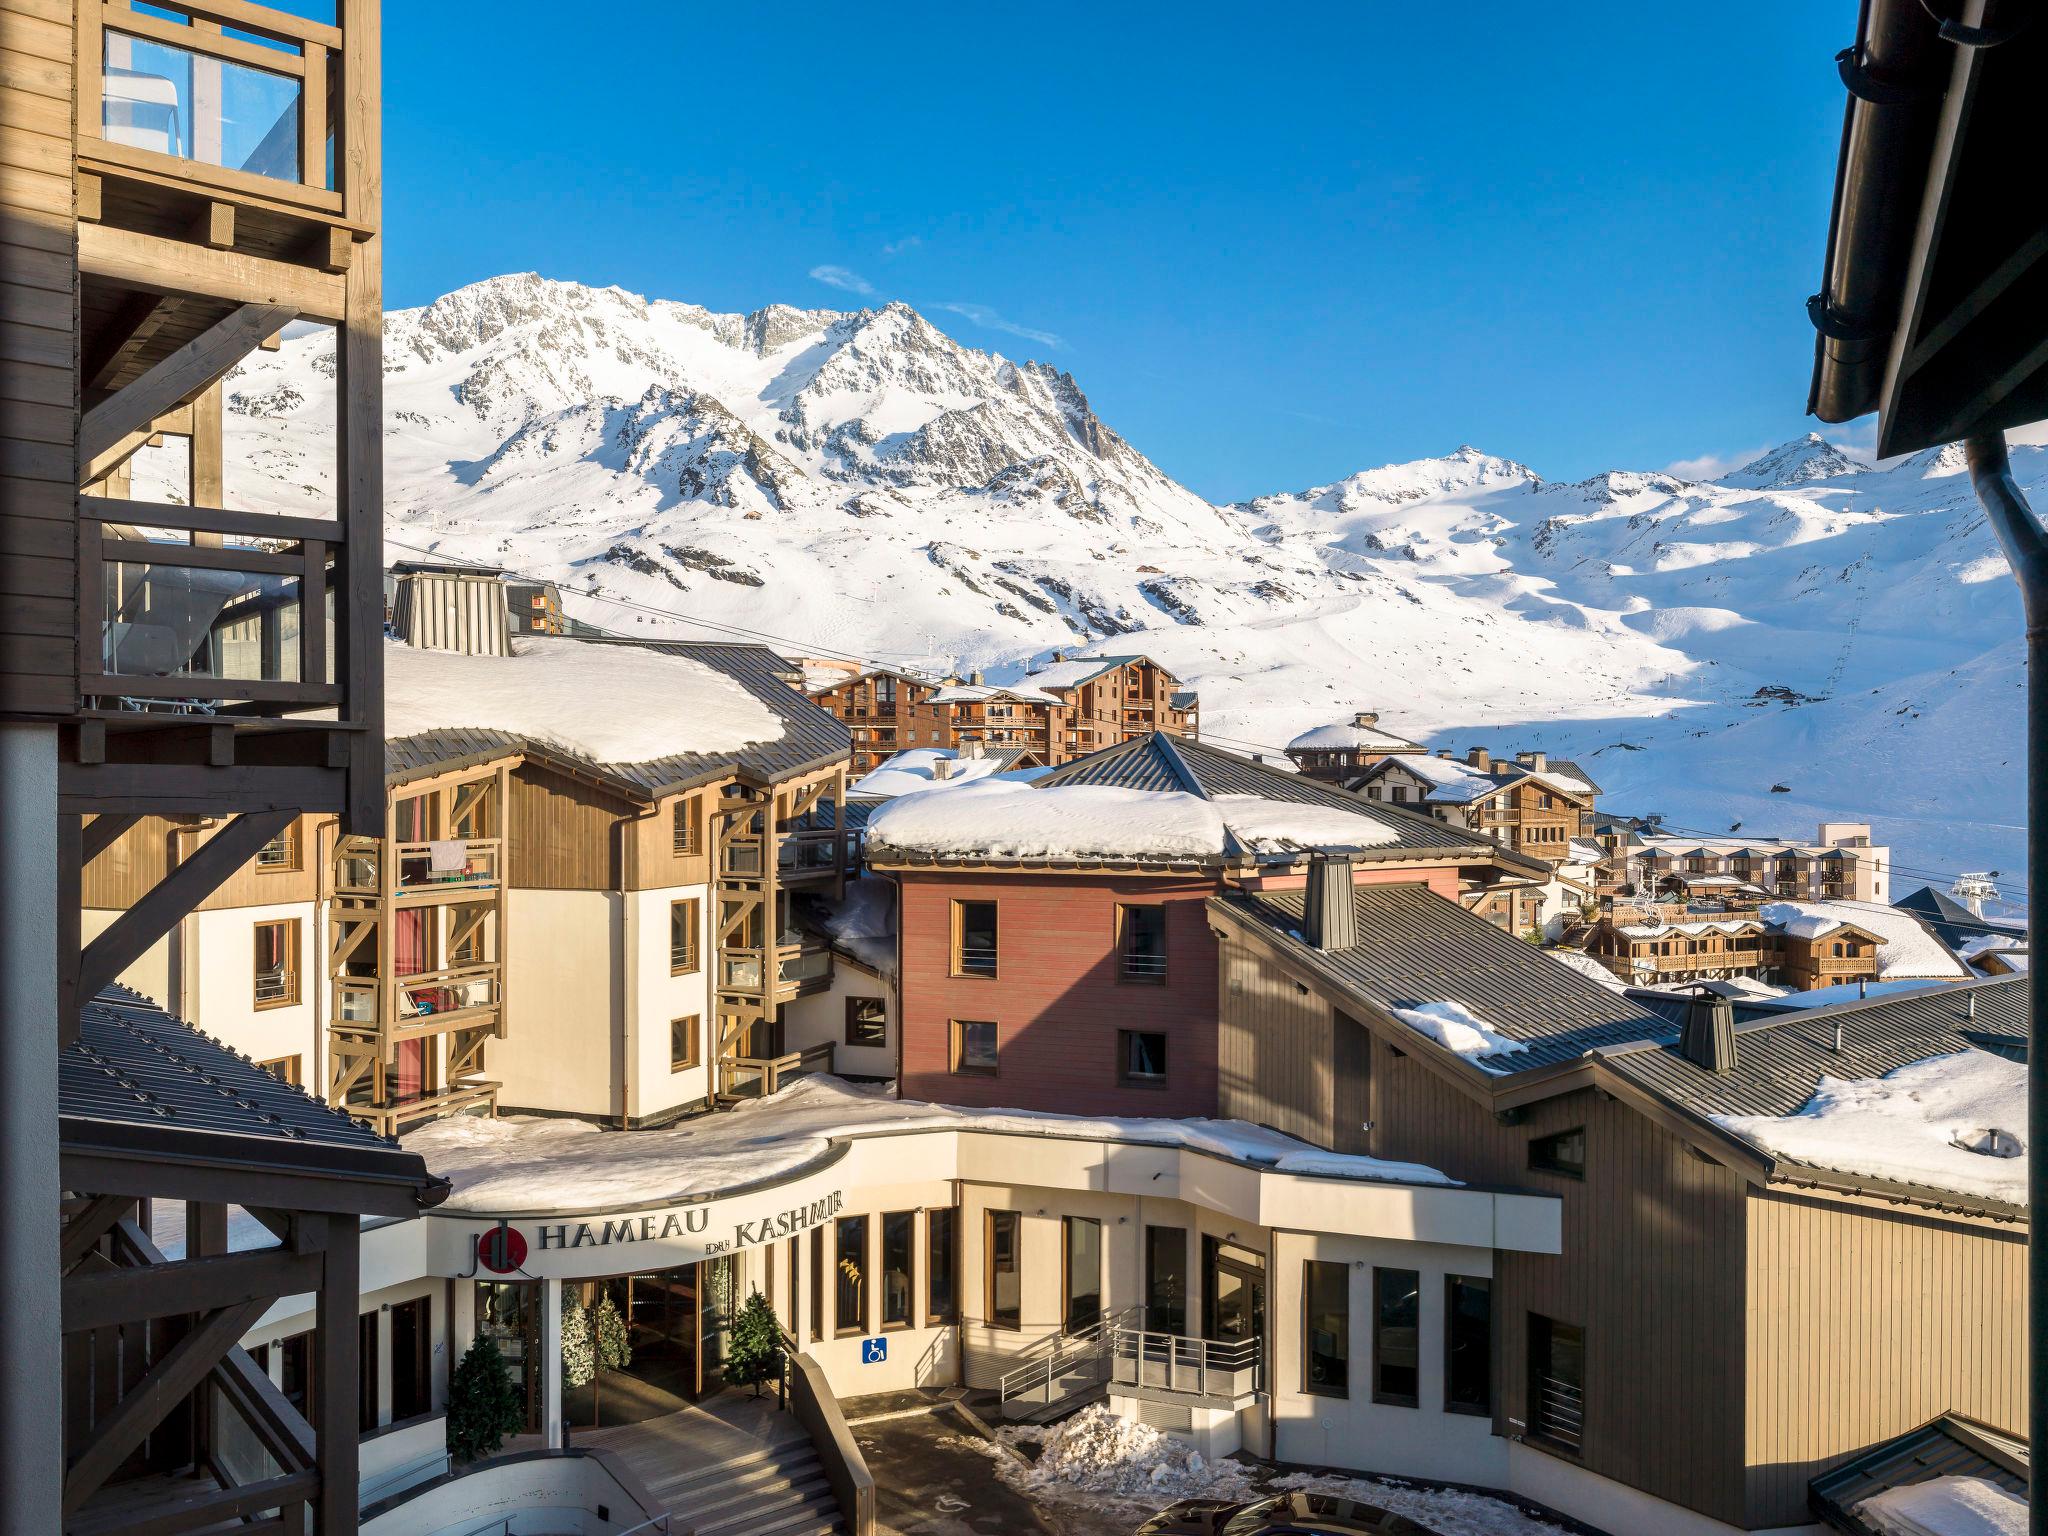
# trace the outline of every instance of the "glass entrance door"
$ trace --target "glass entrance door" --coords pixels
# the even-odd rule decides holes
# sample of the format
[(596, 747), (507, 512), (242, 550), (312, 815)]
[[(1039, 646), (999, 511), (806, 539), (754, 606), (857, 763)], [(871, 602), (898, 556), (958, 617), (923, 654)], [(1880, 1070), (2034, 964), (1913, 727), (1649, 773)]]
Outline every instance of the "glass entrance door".
[(1266, 1277), (1264, 1255), (1206, 1234), (1203, 1238), (1204, 1266), (1204, 1338), (1226, 1342), (1264, 1338)]

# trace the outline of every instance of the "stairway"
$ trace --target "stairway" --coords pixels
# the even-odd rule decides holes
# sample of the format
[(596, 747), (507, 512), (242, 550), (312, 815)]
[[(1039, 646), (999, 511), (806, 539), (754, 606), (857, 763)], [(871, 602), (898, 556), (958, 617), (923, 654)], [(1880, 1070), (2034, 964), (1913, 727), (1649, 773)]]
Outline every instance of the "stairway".
[(791, 1440), (707, 1467), (701, 1466), (670, 1479), (649, 1478), (650, 1490), (672, 1516), (675, 1536), (844, 1536), (846, 1527), (816, 1452), (807, 1438)]

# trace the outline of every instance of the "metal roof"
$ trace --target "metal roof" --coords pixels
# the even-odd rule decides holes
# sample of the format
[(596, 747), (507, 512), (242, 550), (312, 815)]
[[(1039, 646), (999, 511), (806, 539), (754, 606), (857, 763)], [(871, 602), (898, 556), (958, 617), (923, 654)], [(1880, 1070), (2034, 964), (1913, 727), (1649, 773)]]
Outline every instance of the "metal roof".
[(1340, 950), (1319, 950), (1301, 938), (1305, 890), (1227, 891), (1215, 900), (1249, 919), (1294, 960), (1329, 979), (1335, 992), (1362, 1000), (1381, 1010), (1445, 1001), (1459, 1002), (1502, 1034), (1525, 1043), (1526, 1050), (1488, 1059), (1499, 1077), (1576, 1060), (1597, 1047), (1653, 1039), (1677, 1040), (1678, 1030), (1653, 1010), (1594, 982), (1517, 937), (1419, 884), (1354, 886), (1352, 898), (1359, 942)]
[[(582, 643), (624, 645), (659, 651), (698, 663), (731, 678), (776, 716), (783, 727), (780, 738), (727, 752), (677, 754), (636, 763), (600, 763), (508, 731), (473, 728), (443, 729), (385, 741), (386, 778), (400, 782), (521, 752), (610, 783), (620, 794), (637, 798), (661, 794), (737, 770), (768, 781), (819, 768), (850, 754), (851, 736), (846, 726), (791, 685), (791, 664), (766, 646), (709, 642), (639, 641), (583, 636)], [(621, 708), (645, 707), (644, 701), (621, 699)]]
[(97, 1150), (198, 1162), (259, 1163), (271, 1171), (415, 1185), (424, 1196), (443, 1186), (428, 1172), (422, 1158), (265, 1070), (247, 1058), (172, 1016), (128, 988), (115, 985), (81, 1007), (79, 1037), (60, 1056), (58, 1081), (60, 1138), (66, 1150)]
[(1891, 1488), (1915, 1485), (1946, 1476), (1979, 1478), (2026, 1500), (2029, 1486), (2027, 1447), (2023, 1441), (1950, 1413), (1876, 1446), (1809, 1483), (1809, 1508), (1832, 1528), (1858, 1536), (1884, 1536), (1881, 1531), (1855, 1513), (1864, 1501)]

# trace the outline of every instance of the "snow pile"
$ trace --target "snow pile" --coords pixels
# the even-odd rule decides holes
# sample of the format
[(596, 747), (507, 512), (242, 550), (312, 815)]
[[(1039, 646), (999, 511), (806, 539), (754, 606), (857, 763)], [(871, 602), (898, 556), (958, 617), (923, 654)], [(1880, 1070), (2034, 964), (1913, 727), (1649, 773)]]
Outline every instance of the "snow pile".
[(1881, 940), (1878, 957), (1880, 979), (1896, 979), (1914, 977), (1966, 980), (1973, 974), (1910, 912), (1881, 904), (1839, 900), (1810, 902), (1774, 902), (1760, 907), (1758, 916), (1766, 923), (1802, 940), (1820, 938), (1841, 925), (1851, 925), (1876, 935)]
[(1418, 744), (1400, 736), (1352, 721), (1332, 723), (1310, 729), (1292, 738), (1285, 747), (1288, 752), (1314, 750), (1353, 750), (1386, 752), (1405, 756), (1418, 752)]
[(2028, 1501), (1984, 1479), (1946, 1474), (1923, 1482), (1888, 1489), (1859, 1504), (1854, 1512), (1882, 1536), (2025, 1536), (2028, 1529)]
[(1492, 1064), (1491, 1058), (1527, 1051), (1526, 1045), (1501, 1033), (1457, 1001), (1438, 1001), (1391, 1009), (1392, 1013), (1403, 1022), (1458, 1054), (1493, 1072), (1507, 1069)]
[(1816, 1167), (2025, 1206), (2027, 1202), (2026, 1066), (1991, 1053), (1974, 1049), (1912, 1063), (1881, 1078), (1845, 1080), (1822, 1076), (1809, 1103), (1789, 1117), (1715, 1115), (1716, 1122), (1774, 1154)]
[(1201, 861), (1219, 857), (1223, 847), (1223, 821), (1211, 803), (1183, 792), (1158, 792), (1089, 785), (1065, 785), (1039, 790), (1012, 783), (981, 782), (944, 794), (909, 795), (896, 799), (869, 819), (869, 847), (945, 856), (975, 856), (984, 858), (1081, 860), (1099, 858)]
[(995, 1131), (1201, 1151), (1270, 1172), (1455, 1187), (1458, 1181), (1422, 1165), (1333, 1153), (1248, 1122), (1194, 1118), (1084, 1117), (1018, 1110), (976, 1110), (890, 1097), (885, 1092), (822, 1075), (803, 1078), (771, 1097), (657, 1130), (608, 1131), (577, 1121), (535, 1117), (450, 1117), (409, 1132), (403, 1143), (453, 1186), (444, 1210), (534, 1215), (655, 1205), (694, 1196), (710, 1196), (795, 1174), (825, 1155), (833, 1141), (868, 1134), (910, 1131)]
[(1616, 992), (1626, 992), (1627, 984), (1615, 972), (1596, 958), (1582, 951), (1567, 949), (1552, 949), (1543, 951), (1548, 957), (1603, 987)]
[(1273, 800), (1253, 795), (1218, 795), (1212, 800), (1233, 837), (1253, 853), (1274, 854), (1314, 848), (1342, 851), (1384, 846), (1397, 840), (1396, 832), (1366, 810), (1364, 801), (1356, 813), (1333, 805), (1315, 805)]
[[(966, 756), (953, 749), (922, 748), (897, 752), (848, 788), (849, 797), (869, 799), (890, 798), (931, 789), (948, 789), (983, 780), (1030, 783), (1051, 770), (1042, 768), (997, 771), (1006, 758), (992, 755)], [(950, 763), (942, 779), (938, 764)]]
[(860, 877), (848, 883), (841, 901), (821, 903), (821, 923), (836, 946), (890, 980), (896, 975), (896, 887), (892, 881), (874, 877)]
[(519, 638), (510, 657), (479, 656), (386, 643), (386, 736), (393, 739), (451, 728), (491, 729), (521, 735), (599, 763), (631, 764), (683, 753), (722, 753), (781, 738), (782, 723), (775, 715), (736, 681), (693, 660), (641, 648), (558, 638)]

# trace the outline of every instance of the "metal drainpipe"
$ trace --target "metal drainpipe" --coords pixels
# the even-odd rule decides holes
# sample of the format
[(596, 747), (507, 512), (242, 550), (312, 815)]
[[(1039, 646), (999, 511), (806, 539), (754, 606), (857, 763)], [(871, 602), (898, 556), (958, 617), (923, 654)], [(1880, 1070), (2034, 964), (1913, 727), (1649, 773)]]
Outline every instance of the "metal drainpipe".
[[(1964, 445), (1972, 481), (2022, 591), (2027, 638), (2027, 835), (2028, 937), (2030, 950), (2048, 943), (2048, 894), (2042, 885), (2048, 870), (2048, 535), (2012, 477), (2004, 434), (1994, 431), (1969, 438)], [(2048, 1237), (2038, 1217), (2048, 1202), (2048, 1056), (2048, 969), (2029, 968), (2025, 985), (2028, 1007), (2028, 1201), (2029, 1441), (2031, 1466), (2048, 1465)], [(2032, 1501), (2031, 1529), (2038, 1533), (2048, 1529), (2048, 1508), (2038, 1499)]]

